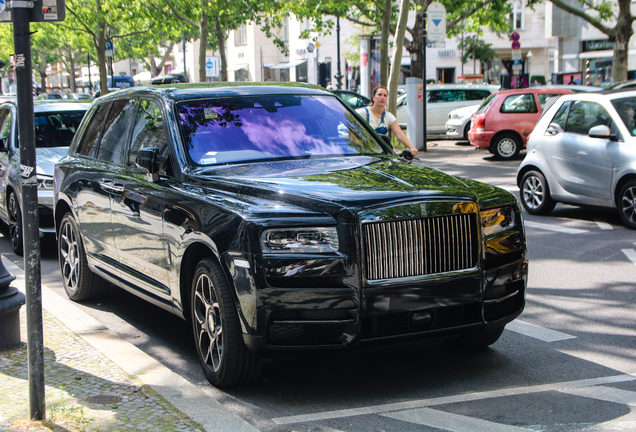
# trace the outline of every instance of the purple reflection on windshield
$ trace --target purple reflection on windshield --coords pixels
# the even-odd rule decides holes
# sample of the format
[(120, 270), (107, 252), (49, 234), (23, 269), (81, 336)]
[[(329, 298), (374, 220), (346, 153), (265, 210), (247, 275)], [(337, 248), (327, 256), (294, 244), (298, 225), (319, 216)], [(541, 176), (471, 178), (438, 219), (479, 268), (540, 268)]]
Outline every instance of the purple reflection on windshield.
[(242, 97), (187, 102), (178, 106), (184, 142), (191, 159), (196, 165), (208, 165), (252, 160), (319, 155), (383, 154), (383, 149), (360, 123), (355, 115), (345, 109), (337, 99), (327, 96), (276, 95), (272, 96)]

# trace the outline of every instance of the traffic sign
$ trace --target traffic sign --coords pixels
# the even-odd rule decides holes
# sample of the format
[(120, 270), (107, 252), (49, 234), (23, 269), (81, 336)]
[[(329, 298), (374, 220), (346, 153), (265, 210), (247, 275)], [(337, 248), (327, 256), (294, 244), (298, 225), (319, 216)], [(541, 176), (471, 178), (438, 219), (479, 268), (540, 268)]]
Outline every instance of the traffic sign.
[(439, 2), (432, 2), (428, 8), (427, 27), (427, 39), (431, 42), (444, 41), (446, 38), (446, 10), (443, 4)]
[(517, 41), (516, 41), (512, 43), (512, 49), (515, 50), (519, 50), (520, 48), (520, 43)]
[(519, 33), (515, 32), (514, 31), (511, 35), (511, 40), (515, 42), (518, 42), (520, 40), (520, 36)]
[[(40, 0), (33, 2), (31, 2), (32, 6), (28, 7), (30, 15), (29, 20), (32, 22), (57, 22), (64, 21), (66, 13), (65, 0)], [(6, 0), (0, 0), (0, 22), (11, 22), (13, 8), (12, 3)], [(15, 1), (14, 3), (26, 4), (26, 1)], [(26, 7), (21, 5), (20, 7)]]
[(105, 46), (105, 53), (106, 57), (113, 57), (114, 53), (114, 44), (112, 40), (108, 40), (110, 41), (106, 41)]

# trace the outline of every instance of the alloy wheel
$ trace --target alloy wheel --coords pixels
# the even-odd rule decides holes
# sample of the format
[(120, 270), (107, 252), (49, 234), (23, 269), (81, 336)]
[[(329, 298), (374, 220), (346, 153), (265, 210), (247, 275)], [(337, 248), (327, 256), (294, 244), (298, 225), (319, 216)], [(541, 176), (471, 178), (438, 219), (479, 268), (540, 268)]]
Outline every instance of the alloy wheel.
[(223, 340), (222, 342), (223, 331), (220, 306), (209, 275), (205, 274), (200, 274), (195, 286), (194, 307), (194, 315), (197, 347), (204, 363), (215, 373), (218, 371), (222, 364), (223, 356)]
[(624, 190), (623, 194), (621, 198), (621, 210), (624, 217), (630, 224), (636, 224), (636, 186), (631, 186)]
[(17, 197), (15, 193), (11, 193), (8, 204), (10, 217), (9, 225), (10, 237), (11, 244), (14, 251), (19, 255), (22, 254), (17, 252), (22, 250), (22, 226), (21, 213), (18, 202)]
[(63, 278), (67, 288), (72, 292), (76, 291), (79, 285), (80, 277), (80, 256), (77, 235), (72, 224), (67, 222), (62, 227), (60, 231), (60, 243), (59, 250), (62, 261), (61, 269)]
[(544, 187), (541, 181), (537, 177), (531, 176), (526, 179), (524, 183), (522, 192), (524, 201), (529, 208), (533, 209), (537, 209), (543, 203), (544, 199)]

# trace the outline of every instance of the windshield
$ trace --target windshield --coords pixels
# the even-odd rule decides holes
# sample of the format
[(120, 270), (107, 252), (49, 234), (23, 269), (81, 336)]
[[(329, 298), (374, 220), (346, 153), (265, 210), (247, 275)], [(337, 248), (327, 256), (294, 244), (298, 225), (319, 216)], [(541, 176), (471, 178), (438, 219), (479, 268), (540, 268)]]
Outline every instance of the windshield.
[(613, 99), (611, 102), (614, 107), (618, 113), (621, 119), (631, 135), (632, 136), (636, 136), (636, 97), (626, 97), (628, 98)]
[(73, 111), (34, 113), (34, 121), (36, 140), (36, 147), (68, 147), (71, 143), (76, 131), (79, 126), (86, 110), (77, 110)]
[(347, 110), (337, 98), (328, 96), (271, 95), (190, 101), (179, 104), (177, 108), (180, 118), (180, 127), (188, 155), (195, 166), (200, 166), (282, 158), (336, 155), (366, 155), (387, 154), (385, 150), (368, 131), (355, 114)]
[(476, 114), (480, 114), (486, 111), (486, 110), (494, 99), (496, 95), (497, 94), (493, 93), (484, 100), (478, 109), (476, 113)]

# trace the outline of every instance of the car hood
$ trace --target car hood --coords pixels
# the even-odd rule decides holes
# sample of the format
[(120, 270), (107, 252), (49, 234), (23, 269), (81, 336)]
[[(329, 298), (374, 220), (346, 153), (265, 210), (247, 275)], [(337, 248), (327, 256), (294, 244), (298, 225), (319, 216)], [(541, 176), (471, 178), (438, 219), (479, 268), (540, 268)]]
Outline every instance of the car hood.
[(68, 153), (68, 147), (48, 147), (46, 148), (36, 148), (36, 157), (37, 173), (50, 176), (53, 176), (55, 164)]
[(212, 181), (229, 191), (233, 190), (240, 195), (287, 202), (299, 205), (313, 203), (334, 204), (343, 207), (356, 208), (372, 206), (380, 203), (449, 198), (464, 201), (478, 201), (478, 194), (463, 181), (415, 161), (408, 163), (395, 157), (373, 157), (359, 156), (350, 157), (292, 160), (234, 165), (195, 170), (193, 174), (205, 183)]

